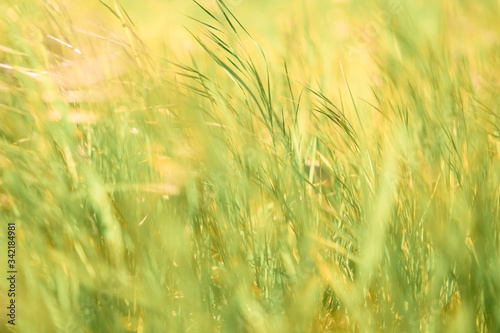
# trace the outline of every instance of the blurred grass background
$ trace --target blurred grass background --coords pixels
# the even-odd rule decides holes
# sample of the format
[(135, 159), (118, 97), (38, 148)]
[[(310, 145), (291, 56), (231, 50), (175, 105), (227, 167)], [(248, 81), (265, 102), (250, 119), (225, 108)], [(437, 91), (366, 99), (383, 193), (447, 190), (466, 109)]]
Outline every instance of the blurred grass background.
[[(106, 2), (7, 0), (0, 5), (3, 14), (0, 24), (0, 174), (1, 245), (7, 244), (7, 222), (17, 221), (17, 326), (6, 326), (5, 310), (1, 314), (3, 331), (36, 332), (500, 332), (500, 124), (499, 115), (500, 33), (498, 1), (271, 1), (138, 1)], [(1, 307), (6, 308), (6, 278), (0, 283)]]

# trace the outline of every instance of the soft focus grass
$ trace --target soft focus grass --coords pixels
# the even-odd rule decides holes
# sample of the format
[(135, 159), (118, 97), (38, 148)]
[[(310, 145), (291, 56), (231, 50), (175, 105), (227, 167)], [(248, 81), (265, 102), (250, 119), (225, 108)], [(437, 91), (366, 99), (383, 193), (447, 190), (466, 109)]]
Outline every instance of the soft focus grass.
[[(2, 326), (2, 331), (41, 332), (500, 332), (500, 65), (499, 1), (308, 1), (199, 1), (96, 3), (9, 0), (1, 4), (0, 41), (0, 196), (1, 244), (6, 244), (6, 222), (17, 221), (17, 327)], [(6, 279), (1, 278), (2, 309), (6, 303)]]

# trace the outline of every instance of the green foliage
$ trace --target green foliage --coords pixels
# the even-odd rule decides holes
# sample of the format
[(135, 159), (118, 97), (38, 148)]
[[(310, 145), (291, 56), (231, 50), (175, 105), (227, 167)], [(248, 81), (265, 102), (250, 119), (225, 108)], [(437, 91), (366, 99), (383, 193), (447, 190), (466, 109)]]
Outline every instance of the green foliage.
[[(268, 4), (231, 1), (192, 1), (187, 27), (194, 45), (187, 53), (170, 43), (149, 45), (139, 37), (140, 26), (133, 23), (134, 12), (126, 13), (127, 4), (100, 2), (97, 11), (122, 26), (122, 38), (100, 26), (85, 30), (71, 21), (80, 15), (58, 3), (29, 0), (2, 4), (5, 14), (0, 23), (0, 134), (0, 221), (17, 223), (18, 305), (17, 332), (494, 332), (500, 331), (500, 129), (498, 87), (500, 38), (498, 1), (458, 2), (377, 1), (368, 7), (358, 1), (338, 2), (315, 1)], [(267, 37), (259, 33), (251, 18), (251, 8), (261, 10), (261, 20), (277, 20)], [(7, 226), (0, 230), (2, 245), (7, 238)], [(343, 24), (347, 24), (350, 35), (342, 37)], [(1, 294), (8, 290), (2, 277)]]

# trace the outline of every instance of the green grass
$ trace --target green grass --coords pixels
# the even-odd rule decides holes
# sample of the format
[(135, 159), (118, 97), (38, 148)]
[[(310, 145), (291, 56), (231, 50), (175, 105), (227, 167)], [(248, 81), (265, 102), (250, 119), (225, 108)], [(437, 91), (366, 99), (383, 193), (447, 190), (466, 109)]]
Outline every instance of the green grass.
[[(182, 6), (182, 22), (164, 23), (173, 13), (153, 12), (159, 2), (139, 9), (133, 2), (72, 3), (10, 0), (1, 5), (0, 42), (0, 238), (2, 246), (1, 332), (298, 332), (500, 332), (500, 111), (499, 87), (500, 33), (498, 1), (376, 1), (370, 5), (357, 1), (265, 2), (207, 1), (162, 4), (160, 8)], [(15, 328), (7, 325), (7, 227), (12, 220), (16, 222), (17, 315)], [(154, 23), (184, 32), (176, 34), (154, 30)]]

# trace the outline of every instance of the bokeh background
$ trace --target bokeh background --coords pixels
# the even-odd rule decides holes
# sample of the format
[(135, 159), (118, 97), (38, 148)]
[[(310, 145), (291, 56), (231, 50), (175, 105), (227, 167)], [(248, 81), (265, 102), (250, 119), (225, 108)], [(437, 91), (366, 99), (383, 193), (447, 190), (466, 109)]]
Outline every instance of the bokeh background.
[[(17, 326), (8, 326), (5, 309), (0, 314), (2, 332), (463, 332), (498, 332), (500, 328), (500, 130), (499, 107), (500, 48), (499, 1), (314, 0), (266, 1), (80, 1), (4, 0), (0, 5), (0, 119), (0, 244), (7, 247), (7, 223), (15, 220), (17, 243)], [(0, 309), (8, 303), (6, 277), (0, 276)], [(0, 255), (0, 267), (4, 267), (8, 253)]]

